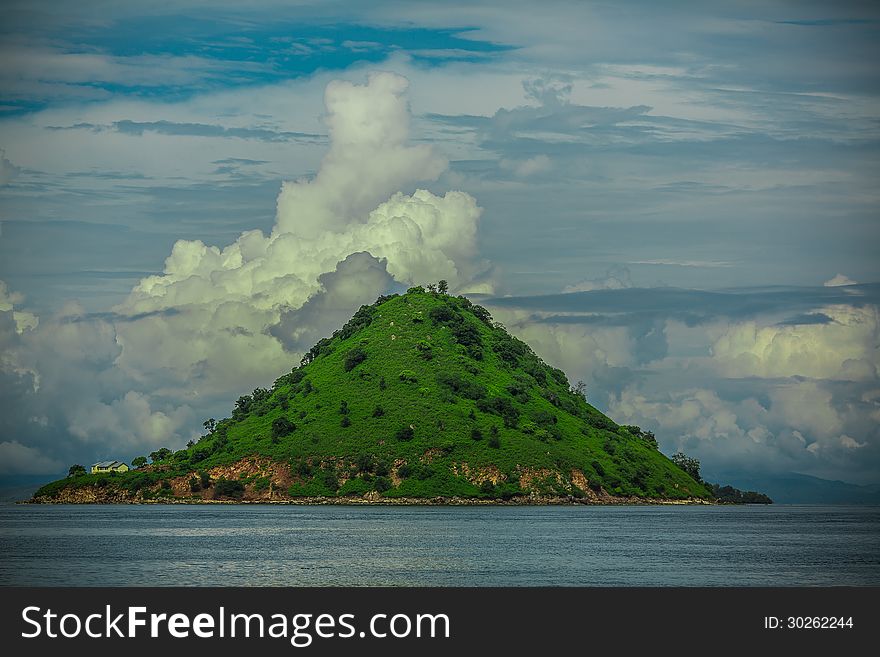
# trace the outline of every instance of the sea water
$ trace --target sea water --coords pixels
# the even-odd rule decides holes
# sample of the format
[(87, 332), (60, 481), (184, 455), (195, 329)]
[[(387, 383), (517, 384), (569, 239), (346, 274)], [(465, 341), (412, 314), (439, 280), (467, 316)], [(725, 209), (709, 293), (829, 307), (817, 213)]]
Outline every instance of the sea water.
[(0, 585), (43, 586), (549, 586), (759, 586), (880, 585), (880, 507), (806, 506), (580, 506), (534, 507), (516, 506), (438, 507), (222, 505), (0, 505)]

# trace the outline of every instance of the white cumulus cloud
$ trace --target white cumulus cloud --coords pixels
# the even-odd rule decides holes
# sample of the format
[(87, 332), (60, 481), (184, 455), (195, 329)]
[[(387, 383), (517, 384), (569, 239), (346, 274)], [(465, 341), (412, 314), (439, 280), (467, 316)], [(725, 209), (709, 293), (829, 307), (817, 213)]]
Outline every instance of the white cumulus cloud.
[(732, 324), (716, 341), (712, 347), (713, 364), (723, 375), (738, 377), (752, 376), (767, 377), (781, 377), (798, 376), (852, 380), (868, 380), (876, 378), (880, 356), (880, 320), (877, 307), (869, 306), (861, 308), (836, 304), (819, 310), (832, 320), (824, 324), (801, 324), (777, 326), (759, 326), (755, 321)]
[(318, 238), (326, 233), (346, 228), (352, 222), (363, 222), (368, 212), (391, 193), (419, 181), (436, 179), (445, 169), (447, 164), (429, 145), (409, 145), (409, 111), (404, 93), (409, 85), (405, 77), (388, 73), (374, 73), (365, 86), (343, 81), (332, 81), (325, 90), (325, 103), (327, 111), (326, 121), (332, 145), (323, 160), (320, 170), (313, 180), (301, 180), (284, 184), (278, 199), (277, 233), (288, 233), (305, 238)]
[(833, 277), (822, 284), (826, 287), (836, 287), (841, 286), (854, 285), (858, 284), (857, 281), (853, 280), (846, 276), (840, 273), (838, 273)]
[[(427, 145), (410, 145), (406, 78), (379, 72), (370, 76), (365, 84), (338, 81), (328, 84), (324, 98), (331, 145), (315, 177), (284, 183), (278, 197), (276, 222), (270, 233), (246, 229), (234, 243), (219, 247), (200, 240), (177, 240), (160, 274), (143, 278), (111, 313), (90, 317), (73, 303), (38, 326), (36, 316), (18, 308), (22, 300), (0, 283), (0, 311), (12, 312), (17, 335), (2, 336), (11, 346), (2, 363), (23, 403), (20, 418), (46, 443), (58, 428), (83, 449), (108, 457), (125, 457), (163, 445), (179, 448), (199, 426), (200, 415), (226, 411), (232, 400), (252, 387), (263, 386), (298, 362), (299, 354), (347, 319), (358, 306), (393, 288), (446, 278), (452, 290), (493, 291), (486, 264), (477, 254), (477, 231), (481, 210), (470, 195), (453, 190), (440, 195), (412, 187), (440, 176), (447, 161)], [(27, 421), (31, 416), (48, 418), (42, 425)]]
[(19, 293), (10, 291), (4, 281), (0, 280), (0, 312), (11, 312), (14, 320), (17, 332), (22, 333), (26, 330), (31, 330), (37, 327), (39, 320), (35, 314), (21, 310), (16, 310), (14, 306), (19, 305), (24, 301), (24, 297)]

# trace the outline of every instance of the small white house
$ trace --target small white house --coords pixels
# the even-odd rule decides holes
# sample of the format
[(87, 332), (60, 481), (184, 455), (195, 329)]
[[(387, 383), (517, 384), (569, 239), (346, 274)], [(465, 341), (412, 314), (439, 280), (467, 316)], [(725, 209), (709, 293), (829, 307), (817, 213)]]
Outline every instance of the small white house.
[(107, 461), (96, 463), (91, 466), (91, 474), (113, 472), (126, 472), (130, 469), (128, 465), (122, 462), (117, 461)]

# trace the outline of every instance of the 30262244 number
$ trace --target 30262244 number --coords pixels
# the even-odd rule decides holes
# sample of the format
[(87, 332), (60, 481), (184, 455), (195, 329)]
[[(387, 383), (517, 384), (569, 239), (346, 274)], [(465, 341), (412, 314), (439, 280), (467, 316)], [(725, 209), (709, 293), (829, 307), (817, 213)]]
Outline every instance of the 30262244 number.
[(790, 629), (853, 629), (853, 617), (817, 616), (813, 617), (789, 616), (786, 620), (786, 626)]

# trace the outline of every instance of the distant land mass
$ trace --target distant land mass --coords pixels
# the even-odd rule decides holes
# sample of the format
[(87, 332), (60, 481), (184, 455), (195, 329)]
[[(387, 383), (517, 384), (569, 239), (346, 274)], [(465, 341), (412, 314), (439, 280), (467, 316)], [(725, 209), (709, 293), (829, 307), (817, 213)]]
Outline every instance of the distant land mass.
[(713, 478), (730, 482), (735, 486), (742, 488), (762, 491), (772, 498), (775, 502), (785, 504), (817, 504), (840, 505), (845, 504), (864, 505), (880, 505), (880, 485), (858, 485), (841, 481), (829, 480), (797, 473), (770, 474), (739, 472), (723, 472), (713, 475)]
[[(698, 463), (679, 454), (670, 459), (659, 451), (654, 435), (635, 426), (619, 426), (587, 402), (583, 384), (571, 385), (563, 372), (544, 363), (527, 344), (510, 335), (485, 309), (462, 296), (448, 296), (444, 280), (434, 286), (410, 288), (404, 295), (381, 296), (373, 305), (362, 306), (341, 329), (318, 342), (290, 372), (278, 378), (270, 389), (259, 388), (237, 399), (230, 418), (205, 421), (205, 434), (181, 451), (162, 449), (133, 460), (130, 472), (91, 474), (76, 466), (68, 477), (42, 486), (34, 494), (34, 502), (88, 503), (203, 502), (216, 501), (330, 503), (714, 503), (713, 489), (700, 479)], [(738, 495), (725, 491), (729, 501), (771, 501), (760, 494)]]

